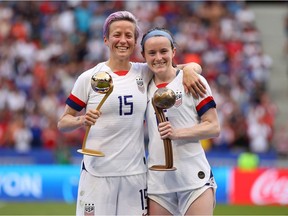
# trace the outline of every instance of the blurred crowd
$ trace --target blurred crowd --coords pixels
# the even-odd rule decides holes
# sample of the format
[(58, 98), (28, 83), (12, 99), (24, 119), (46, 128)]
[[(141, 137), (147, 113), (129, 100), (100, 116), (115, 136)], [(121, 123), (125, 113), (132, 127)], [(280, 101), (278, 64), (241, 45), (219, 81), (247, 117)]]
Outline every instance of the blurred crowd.
[[(142, 33), (155, 26), (168, 28), (174, 35), (177, 45), (176, 63), (198, 62), (203, 67), (203, 74), (209, 82), (216, 101), (222, 128), (221, 135), (216, 139), (203, 142), (207, 151), (219, 150), (223, 151), (244, 150), (260, 153), (266, 152), (272, 149), (287, 152), (287, 144), (279, 148), (273, 141), (277, 108), (269, 96), (268, 87), (270, 72), (273, 63), (271, 57), (264, 53), (261, 41), (261, 35), (255, 24), (255, 14), (244, 1), (113, 1), (83, 1), (0, 1), (0, 149), (11, 148), (19, 152), (28, 152), (34, 148), (41, 148), (54, 150), (65, 147), (81, 147), (85, 130), (79, 130), (66, 134), (61, 134), (57, 129), (57, 121), (65, 106), (65, 101), (71, 90), (75, 80), (82, 72), (98, 63), (107, 59), (107, 47), (103, 44), (102, 27), (105, 19), (112, 12), (120, 10), (130, 10), (139, 20)], [(138, 46), (131, 61), (143, 61), (138, 40)]]

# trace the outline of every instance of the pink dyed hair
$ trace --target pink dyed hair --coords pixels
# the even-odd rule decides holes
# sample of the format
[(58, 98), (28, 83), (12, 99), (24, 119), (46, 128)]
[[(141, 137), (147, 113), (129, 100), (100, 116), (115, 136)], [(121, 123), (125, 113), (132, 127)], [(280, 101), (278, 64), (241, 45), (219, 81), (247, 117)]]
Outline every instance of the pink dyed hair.
[(109, 28), (112, 22), (117, 21), (125, 20), (128, 21), (133, 22), (131, 23), (135, 24), (135, 34), (136, 42), (140, 34), (140, 29), (138, 25), (138, 21), (135, 16), (131, 13), (127, 11), (118, 11), (111, 14), (107, 17), (103, 26), (103, 37), (109, 38)]

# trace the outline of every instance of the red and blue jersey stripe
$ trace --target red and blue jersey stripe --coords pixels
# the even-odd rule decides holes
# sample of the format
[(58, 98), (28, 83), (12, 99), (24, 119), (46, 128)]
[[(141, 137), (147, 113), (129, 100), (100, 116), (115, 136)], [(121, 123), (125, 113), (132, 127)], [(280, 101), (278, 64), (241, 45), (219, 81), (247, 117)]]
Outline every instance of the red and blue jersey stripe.
[(212, 96), (210, 96), (206, 98), (199, 103), (196, 107), (197, 112), (200, 117), (208, 110), (211, 108), (216, 108), (216, 104)]
[(70, 106), (72, 108), (79, 112), (80, 111), (84, 108), (86, 107), (86, 103), (82, 101), (72, 94), (70, 94), (66, 101), (66, 104)]

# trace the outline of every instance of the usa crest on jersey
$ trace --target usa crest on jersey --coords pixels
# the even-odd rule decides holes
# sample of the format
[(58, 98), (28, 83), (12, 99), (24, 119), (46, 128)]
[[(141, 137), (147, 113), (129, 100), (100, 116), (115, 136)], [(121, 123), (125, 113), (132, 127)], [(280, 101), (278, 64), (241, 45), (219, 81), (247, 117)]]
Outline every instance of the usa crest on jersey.
[(143, 78), (139, 76), (137, 77), (136, 78), (136, 84), (137, 82), (138, 90), (143, 93), (144, 93), (145, 89), (143, 79)]
[(84, 210), (84, 215), (87, 216), (94, 216), (95, 207), (94, 204), (87, 204), (86, 202)]
[(182, 103), (182, 92), (180, 90), (176, 90), (178, 91), (175, 91), (176, 97), (176, 101), (174, 105), (174, 106), (179, 107)]

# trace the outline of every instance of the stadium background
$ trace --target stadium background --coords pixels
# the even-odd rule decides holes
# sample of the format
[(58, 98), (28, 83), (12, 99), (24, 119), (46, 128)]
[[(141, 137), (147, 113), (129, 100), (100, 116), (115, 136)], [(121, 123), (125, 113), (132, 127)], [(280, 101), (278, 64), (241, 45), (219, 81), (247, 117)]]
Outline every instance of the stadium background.
[[(0, 1), (0, 169), (0, 213), (9, 203), (22, 202), (62, 202), (70, 204), (75, 203), (81, 156), (76, 151), (81, 145), (84, 131), (80, 130), (69, 134), (61, 134), (56, 128), (57, 120), (64, 107), (66, 99), (78, 75), (88, 68), (107, 58), (107, 51), (102, 41), (102, 26), (107, 15), (116, 10), (128, 10), (134, 13), (139, 20), (143, 32), (155, 26), (167, 27), (175, 36), (177, 44), (177, 63), (193, 61), (199, 62), (203, 68), (203, 74), (210, 84), (216, 99), (222, 130), (220, 138), (202, 141), (213, 169), (218, 184), (217, 201), (219, 205), (272, 205), (280, 207), (288, 205), (288, 168), (287, 71), (288, 6), (286, 2), (203, 1), (166, 2), (162, 1), (94, 1), (58, 1), (52, 2)], [(143, 61), (138, 48), (133, 57), (134, 61)]]

